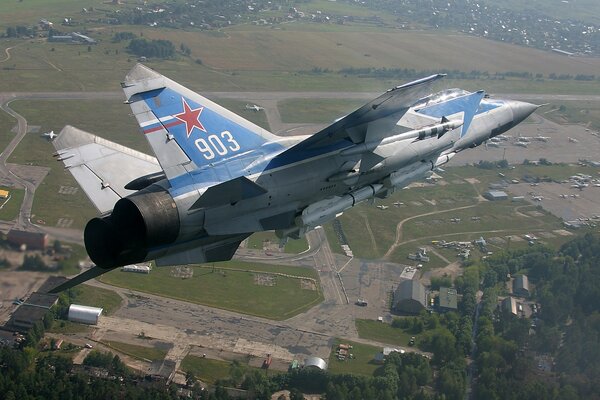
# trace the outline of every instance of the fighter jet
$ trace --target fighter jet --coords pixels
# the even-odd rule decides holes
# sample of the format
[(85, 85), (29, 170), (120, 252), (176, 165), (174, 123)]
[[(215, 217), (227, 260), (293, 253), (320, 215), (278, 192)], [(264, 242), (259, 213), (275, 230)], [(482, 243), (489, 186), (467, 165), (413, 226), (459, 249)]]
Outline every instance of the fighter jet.
[(69, 126), (65, 127), (54, 142), (57, 157), (73, 175), (101, 214), (85, 226), (84, 239), (87, 252), (96, 266), (52, 290), (58, 292), (121, 266), (152, 260), (159, 266), (205, 263), (230, 260), (243, 239), (258, 231), (275, 230), (279, 238), (297, 238), (360, 203), (373, 197), (384, 198), (414, 181), (426, 177), (461, 151), (472, 148), (518, 124), (538, 107), (524, 102), (484, 98), (485, 93), (453, 89), (427, 95), (443, 75), (434, 75), (395, 87), (311, 136), (278, 137), (145, 66), (138, 64), (128, 74), (122, 84), (126, 100), (156, 157), (149, 156)]

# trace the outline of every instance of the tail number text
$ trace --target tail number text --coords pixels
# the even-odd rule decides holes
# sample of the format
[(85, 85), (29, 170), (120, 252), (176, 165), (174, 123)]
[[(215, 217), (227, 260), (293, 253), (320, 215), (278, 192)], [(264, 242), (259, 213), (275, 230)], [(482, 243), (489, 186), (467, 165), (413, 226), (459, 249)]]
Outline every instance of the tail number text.
[(220, 137), (214, 134), (210, 135), (205, 138), (200, 138), (195, 140), (195, 144), (197, 148), (202, 154), (205, 159), (210, 160), (214, 159), (215, 155), (223, 156), (231, 152), (236, 152), (240, 150), (240, 146), (229, 131), (222, 131)]

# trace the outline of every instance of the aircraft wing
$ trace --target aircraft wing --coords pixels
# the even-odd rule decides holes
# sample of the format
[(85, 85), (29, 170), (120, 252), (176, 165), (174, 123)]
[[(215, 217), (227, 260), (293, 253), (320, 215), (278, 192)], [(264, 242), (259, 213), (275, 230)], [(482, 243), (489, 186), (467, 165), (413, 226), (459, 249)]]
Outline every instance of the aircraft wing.
[(162, 171), (155, 158), (145, 154), (107, 140), (71, 126), (65, 126), (61, 132), (52, 143), (57, 150), (56, 155), (77, 181), (91, 201), (101, 214), (110, 212), (117, 200), (134, 192), (125, 188), (126, 184), (141, 176)]
[[(319, 148), (334, 145), (342, 140), (348, 140), (355, 144), (365, 142), (373, 132), (392, 128), (408, 109), (425, 95), (429, 93), (432, 84), (445, 75), (437, 74), (393, 88), (358, 109), (284, 152), (280, 156), (299, 151), (308, 151)], [(373, 125), (378, 125), (380, 129), (376, 129)], [(393, 118), (386, 118), (392, 116)]]

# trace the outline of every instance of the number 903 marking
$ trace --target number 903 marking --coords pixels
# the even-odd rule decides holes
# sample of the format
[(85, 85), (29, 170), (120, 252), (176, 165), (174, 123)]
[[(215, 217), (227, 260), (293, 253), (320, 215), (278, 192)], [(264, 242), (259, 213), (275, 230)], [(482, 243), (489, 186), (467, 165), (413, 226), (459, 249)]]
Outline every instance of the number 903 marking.
[(229, 131), (222, 131), (220, 137), (214, 134), (207, 136), (209, 137), (196, 139), (194, 143), (197, 148), (206, 160), (210, 160), (214, 159), (216, 155), (223, 156), (231, 152), (236, 152), (240, 150), (240, 146)]

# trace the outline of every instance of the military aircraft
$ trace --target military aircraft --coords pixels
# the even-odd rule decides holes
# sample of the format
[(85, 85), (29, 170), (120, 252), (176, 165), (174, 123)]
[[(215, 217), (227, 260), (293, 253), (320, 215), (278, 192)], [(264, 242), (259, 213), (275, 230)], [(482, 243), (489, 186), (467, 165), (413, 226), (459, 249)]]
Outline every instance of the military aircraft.
[(251, 104), (246, 104), (245, 109), (250, 110), (252, 110), (256, 112), (263, 110), (264, 110), (264, 107), (259, 106), (255, 104), (249, 105)]
[(86, 249), (95, 266), (52, 290), (58, 292), (121, 266), (152, 260), (159, 266), (217, 262), (231, 259), (242, 240), (257, 231), (274, 230), (280, 238), (297, 238), (358, 204), (373, 197), (384, 198), (413, 181), (424, 178), (459, 152), (477, 146), (517, 125), (534, 111), (538, 106), (522, 102), (487, 98), (483, 91), (471, 93), (458, 88), (427, 95), (443, 75), (434, 75), (395, 87), (313, 135), (298, 137), (279, 137), (139, 63), (127, 75), (122, 85), (126, 99), (156, 157), (149, 156), (69, 126), (65, 127), (54, 141), (57, 157), (73, 175), (101, 214), (87, 223), (84, 234)]
[(56, 137), (59, 135), (55, 134), (53, 130), (51, 130), (51, 131), (43, 133), (42, 136), (46, 137), (49, 141), (51, 141)]

